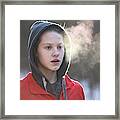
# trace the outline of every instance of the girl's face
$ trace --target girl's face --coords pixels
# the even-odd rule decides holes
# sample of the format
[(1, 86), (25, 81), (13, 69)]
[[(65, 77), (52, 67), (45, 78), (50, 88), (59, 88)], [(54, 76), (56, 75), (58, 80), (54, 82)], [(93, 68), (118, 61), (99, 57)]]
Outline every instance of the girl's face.
[(39, 68), (46, 70), (55, 71), (59, 69), (61, 64), (63, 60), (64, 54), (64, 49), (63, 36), (60, 34), (54, 31), (50, 31), (43, 33), (43, 34), (40, 39), (40, 42), (37, 49), (37, 56), (39, 60), (39, 64), (38, 62)]

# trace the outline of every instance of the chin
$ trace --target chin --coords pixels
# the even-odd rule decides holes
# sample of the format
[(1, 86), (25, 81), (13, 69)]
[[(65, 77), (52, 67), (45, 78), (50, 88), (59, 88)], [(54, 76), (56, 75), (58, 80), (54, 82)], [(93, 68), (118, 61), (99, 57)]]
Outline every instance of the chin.
[(50, 69), (53, 71), (57, 71), (60, 67), (55, 67), (57, 68)]

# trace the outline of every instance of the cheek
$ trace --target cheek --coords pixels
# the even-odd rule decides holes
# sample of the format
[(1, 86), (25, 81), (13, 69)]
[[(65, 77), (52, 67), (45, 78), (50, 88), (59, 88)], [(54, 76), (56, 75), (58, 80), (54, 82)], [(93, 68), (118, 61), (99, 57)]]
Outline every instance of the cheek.
[(39, 61), (42, 62), (42, 63), (47, 61), (48, 58), (49, 60), (49, 56), (48, 52), (47, 52), (43, 50), (39, 51), (37, 52), (39, 53), (37, 53)]

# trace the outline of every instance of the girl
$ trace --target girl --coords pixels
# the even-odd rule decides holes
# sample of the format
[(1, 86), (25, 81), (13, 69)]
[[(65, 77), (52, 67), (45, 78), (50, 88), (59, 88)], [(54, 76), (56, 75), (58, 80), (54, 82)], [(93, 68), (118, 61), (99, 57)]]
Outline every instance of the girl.
[(84, 100), (85, 98), (83, 88), (80, 83), (76, 81), (71, 79), (67, 74), (68, 69), (70, 62), (68, 62), (66, 55), (65, 41), (66, 39), (68, 44), (69, 43), (69, 39), (66, 32), (63, 27), (62, 27), (58, 24), (52, 22), (44, 21), (37, 21), (32, 25), (30, 30), (31, 30), (29, 37), (28, 44), (28, 58), (31, 70), (31, 72), (27, 74), (27, 76), (20, 81), (20, 99), (23, 100)]

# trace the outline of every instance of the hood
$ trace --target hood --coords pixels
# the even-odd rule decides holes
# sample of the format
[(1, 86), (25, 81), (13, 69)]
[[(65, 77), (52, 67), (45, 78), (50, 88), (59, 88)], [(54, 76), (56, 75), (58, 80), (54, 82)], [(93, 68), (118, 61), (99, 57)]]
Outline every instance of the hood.
[[(36, 62), (35, 49), (38, 45), (40, 35), (50, 26), (56, 26), (63, 30), (65, 32), (66, 36), (68, 36), (65, 31), (63, 27), (62, 27), (58, 24), (52, 22), (44, 21), (37, 21), (31, 26), (30, 31), (28, 43), (28, 59), (32, 74), (34, 78), (38, 83), (40, 85), (44, 88), (43, 81), (42, 82), (42, 77), (45, 77), (38, 68)], [(69, 62), (66, 58), (66, 51), (65, 53), (62, 64), (61, 65), (58, 71), (57, 72), (57, 79), (60, 80), (62, 79), (65, 74), (66, 74), (69, 67), (70, 61)], [(67, 38), (69, 39), (69, 37)], [(71, 41), (67, 41), (69, 42)]]

